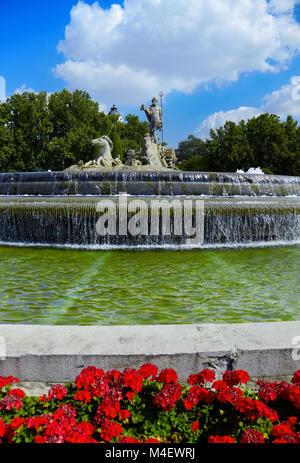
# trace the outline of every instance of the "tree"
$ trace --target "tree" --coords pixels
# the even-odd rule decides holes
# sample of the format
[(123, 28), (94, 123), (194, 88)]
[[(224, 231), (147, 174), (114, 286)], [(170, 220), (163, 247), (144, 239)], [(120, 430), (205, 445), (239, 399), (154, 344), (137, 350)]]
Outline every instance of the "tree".
[(118, 117), (99, 112), (99, 106), (97, 102), (93, 101), (87, 92), (76, 90), (72, 93), (65, 89), (60, 92), (52, 93), (48, 99), (46, 92), (42, 92), (38, 94), (25, 92), (21, 95), (13, 95), (4, 103), (0, 104), (0, 170), (10, 172), (18, 171), (61, 170), (81, 160), (85, 162), (95, 158), (97, 148), (90, 143), (92, 139), (105, 135), (114, 139), (114, 154), (122, 159), (124, 149), (125, 154), (128, 149), (139, 149), (142, 144), (142, 139), (148, 128), (148, 122), (140, 122), (138, 116), (127, 115), (125, 124), (118, 121)]
[(99, 111), (99, 104), (93, 101), (87, 92), (76, 90), (72, 93), (64, 89), (63, 91), (52, 94), (49, 99), (48, 105), (49, 115), (53, 128), (51, 140), (49, 144), (48, 156), (44, 160), (44, 169), (61, 170), (81, 160), (85, 162), (93, 158), (93, 147), (90, 141), (98, 135), (103, 135), (111, 126), (107, 120)]
[[(46, 92), (41, 92), (37, 94), (25, 92), (21, 95), (17, 94), (7, 99), (6, 106), (6, 120), (3, 125), (8, 129), (10, 133), (8, 138), (12, 140), (13, 148), (13, 153), (11, 153), (8, 169), (13, 171), (38, 170), (41, 168), (41, 162), (46, 152), (47, 146), (52, 129), (52, 125), (47, 110), (47, 97)], [(5, 151), (2, 147), (2, 156)]]
[(180, 163), (188, 160), (195, 156), (197, 156), (204, 155), (206, 150), (206, 146), (205, 142), (191, 134), (191, 135), (188, 136), (187, 140), (181, 141), (178, 146), (178, 153), (179, 161)]
[(238, 169), (243, 169), (245, 170), (252, 166), (253, 160), (253, 153), (251, 148), (245, 135), (245, 122), (242, 120), (238, 125), (231, 121), (227, 121), (224, 125), (215, 131), (211, 129), (210, 134), (211, 139), (206, 140), (207, 151), (206, 156), (206, 164), (207, 170), (212, 170), (234, 172)]
[(112, 151), (113, 158), (117, 158), (118, 157), (123, 163), (123, 151), (122, 144), (119, 133), (117, 131), (113, 130), (112, 132), (111, 139), (113, 143), (113, 153)]
[[(246, 122), (242, 120), (237, 124), (229, 120), (216, 130), (210, 130), (210, 138), (204, 143), (203, 154), (192, 162), (193, 157), (182, 165), (183, 169), (190, 170), (222, 171), (235, 172), (238, 168), (246, 171), (251, 167), (260, 167), (266, 173), (289, 175), (300, 175), (300, 128), (297, 122), (290, 115), (283, 123), (277, 115), (265, 113)], [(196, 138), (191, 136), (185, 141), (179, 143), (179, 149), (187, 150), (195, 144)]]

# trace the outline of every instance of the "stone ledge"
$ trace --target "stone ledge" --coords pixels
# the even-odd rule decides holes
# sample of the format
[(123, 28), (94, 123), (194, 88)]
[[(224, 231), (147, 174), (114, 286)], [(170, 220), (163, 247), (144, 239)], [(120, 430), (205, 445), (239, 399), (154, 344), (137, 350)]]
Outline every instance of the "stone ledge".
[(293, 338), (300, 335), (300, 322), (265, 323), (182, 325), (103, 326), (58, 326), (36, 325), (0, 325), (0, 336), (5, 342), (6, 355), (0, 354), (0, 376), (15, 375), (22, 381), (29, 382), (64, 383), (73, 380), (83, 368), (92, 365), (105, 370), (114, 368), (121, 370), (127, 367), (137, 368), (144, 363), (152, 362), (160, 368), (174, 368), (177, 372), (180, 380), (184, 381), (190, 373), (197, 373), (203, 368), (213, 368), (219, 377), (226, 369), (245, 369), (253, 378), (278, 378), (291, 376), (300, 366), (300, 362), (292, 359)]

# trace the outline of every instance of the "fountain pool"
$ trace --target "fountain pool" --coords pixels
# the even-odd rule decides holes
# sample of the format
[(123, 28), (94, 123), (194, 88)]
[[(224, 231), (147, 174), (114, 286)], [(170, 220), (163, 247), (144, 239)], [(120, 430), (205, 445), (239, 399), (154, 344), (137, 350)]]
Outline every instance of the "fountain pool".
[(294, 245), (265, 247), (263, 242), (260, 247), (255, 247), (183, 250), (179, 248), (174, 249), (114, 249), (98, 250), (21, 247), (0, 246), (0, 324), (90, 325), (117, 325), (223, 323), (300, 320), (300, 246)]

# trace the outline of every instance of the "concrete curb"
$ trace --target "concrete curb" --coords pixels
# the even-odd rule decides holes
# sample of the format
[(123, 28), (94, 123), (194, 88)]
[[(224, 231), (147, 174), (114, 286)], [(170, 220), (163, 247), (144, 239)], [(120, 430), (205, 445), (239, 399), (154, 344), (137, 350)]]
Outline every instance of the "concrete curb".
[[(152, 362), (160, 368), (174, 368), (177, 372), (180, 380), (184, 381), (190, 373), (197, 373), (203, 368), (213, 368), (219, 376), (228, 369), (245, 369), (253, 378), (287, 378), (300, 368), (300, 360), (294, 360), (297, 349), (294, 338), (300, 335), (300, 322), (290, 322), (233, 324), (173, 325), (111, 326), (57, 326), (35, 325), (0, 325), (0, 337), (2, 344), (0, 355), (0, 376), (14, 375), (23, 381), (53, 382), (64, 383), (73, 380), (83, 368), (92, 365), (106, 370), (115, 368), (121, 370), (127, 367), (137, 368), (144, 363)], [(300, 353), (300, 338), (298, 342)]]

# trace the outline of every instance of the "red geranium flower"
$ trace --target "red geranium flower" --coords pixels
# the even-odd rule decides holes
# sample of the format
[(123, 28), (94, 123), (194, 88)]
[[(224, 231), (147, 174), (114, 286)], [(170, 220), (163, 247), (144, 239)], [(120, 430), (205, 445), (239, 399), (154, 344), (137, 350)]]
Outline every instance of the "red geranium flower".
[(167, 383), (160, 392), (158, 392), (155, 396), (153, 400), (154, 404), (159, 408), (162, 408), (164, 411), (171, 410), (175, 407), (177, 401), (180, 399), (182, 392), (181, 386), (177, 383)]
[(134, 437), (129, 436), (125, 436), (121, 438), (118, 441), (118, 443), (142, 443), (142, 441), (134, 438)]
[(61, 400), (67, 395), (67, 391), (65, 387), (61, 385), (57, 384), (53, 386), (52, 387), (48, 394), (48, 399), (53, 400), (51, 399), (56, 399)]
[(0, 390), (4, 387), (8, 385), (8, 384), (12, 384), (14, 381), (15, 383), (19, 382), (19, 379), (12, 376), (6, 377), (1, 377), (0, 375)]
[(223, 375), (223, 379), (229, 387), (231, 387), (239, 384), (240, 383), (247, 383), (250, 379), (249, 375), (246, 371), (242, 370), (235, 370), (233, 371), (226, 371)]
[(25, 395), (24, 391), (23, 391), (19, 389), (13, 389), (8, 392), (6, 396), (1, 399), (0, 404), (0, 409), (12, 410), (14, 408), (18, 410), (22, 407), (22, 400), (21, 400)]
[(135, 396), (135, 393), (130, 391), (128, 391), (125, 395), (130, 402)]
[(86, 405), (86, 403), (91, 402), (91, 393), (88, 391), (77, 391), (74, 396), (74, 400), (83, 401)]
[(6, 427), (6, 426), (3, 420), (0, 417), (0, 437), (3, 437), (5, 433)]
[(191, 426), (191, 430), (195, 432), (199, 429), (199, 423), (198, 421), (194, 421), (192, 425)]
[(140, 392), (142, 388), (142, 381), (143, 377), (142, 376), (137, 370), (128, 368), (124, 370), (122, 377), (123, 384), (127, 387), (134, 391)]
[(161, 371), (157, 379), (158, 382), (161, 382), (165, 384), (170, 383), (176, 383), (178, 379), (177, 373), (172, 369), (165, 369)]
[(235, 439), (230, 436), (221, 436), (218, 435), (214, 436), (210, 436), (208, 440), (208, 443), (236, 443)]
[(240, 443), (264, 443), (264, 438), (261, 432), (258, 431), (253, 429), (247, 429), (243, 434), (240, 440)]
[(297, 370), (294, 374), (292, 379), (292, 383), (295, 384), (300, 383), (300, 370)]
[(123, 428), (117, 423), (107, 420), (107, 422), (106, 420), (102, 426), (102, 428), (101, 437), (106, 441), (110, 442), (114, 437), (119, 437), (123, 430)]
[(207, 382), (213, 382), (215, 379), (215, 375), (214, 371), (207, 369), (203, 369), (199, 374), (198, 376), (200, 381), (199, 381), (200, 383)]
[(23, 425), (25, 422), (26, 424), (26, 420), (20, 417), (17, 417), (13, 418), (9, 424), (13, 429), (17, 429)]
[(151, 376), (151, 377), (155, 377), (158, 371), (158, 367), (149, 363), (141, 366), (138, 371), (141, 375), (143, 379), (145, 379)]
[(130, 418), (131, 414), (130, 411), (125, 409), (126, 410), (121, 410), (118, 412), (120, 420), (122, 421), (126, 419)]

